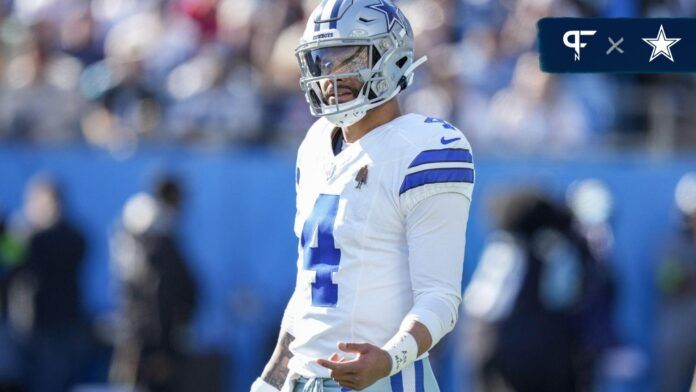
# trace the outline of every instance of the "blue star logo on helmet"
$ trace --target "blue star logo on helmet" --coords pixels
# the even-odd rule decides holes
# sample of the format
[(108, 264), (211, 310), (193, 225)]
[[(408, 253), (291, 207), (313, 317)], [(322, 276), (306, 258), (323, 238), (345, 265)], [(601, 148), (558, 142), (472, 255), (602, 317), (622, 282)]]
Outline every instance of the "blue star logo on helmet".
[(395, 23), (399, 23), (402, 27), (406, 28), (405, 27), (401, 20), (398, 9), (389, 1), (379, 0), (379, 2), (365, 7), (381, 12), (385, 15), (387, 22), (389, 32)]

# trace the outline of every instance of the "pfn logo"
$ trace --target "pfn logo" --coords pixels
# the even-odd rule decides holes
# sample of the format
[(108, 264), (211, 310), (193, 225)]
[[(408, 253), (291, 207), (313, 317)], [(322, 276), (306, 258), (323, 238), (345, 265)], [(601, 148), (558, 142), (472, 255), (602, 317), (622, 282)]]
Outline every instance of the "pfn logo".
[[(572, 30), (566, 32), (563, 37), (563, 41), (565, 46), (571, 48), (575, 50), (575, 54), (574, 58), (576, 62), (580, 60), (580, 49), (586, 47), (587, 43), (581, 41), (581, 36), (593, 36), (596, 32), (596, 30)], [(571, 36), (574, 40), (570, 41)]]

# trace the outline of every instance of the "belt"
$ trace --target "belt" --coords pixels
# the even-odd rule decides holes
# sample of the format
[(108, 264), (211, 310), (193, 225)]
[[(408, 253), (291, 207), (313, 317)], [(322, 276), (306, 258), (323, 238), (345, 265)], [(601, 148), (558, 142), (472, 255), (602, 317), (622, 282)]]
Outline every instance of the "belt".
[(341, 388), (333, 379), (327, 378), (312, 378), (300, 377), (297, 381), (297, 386), (302, 386), (301, 392), (324, 392), (324, 388), (331, 389)]

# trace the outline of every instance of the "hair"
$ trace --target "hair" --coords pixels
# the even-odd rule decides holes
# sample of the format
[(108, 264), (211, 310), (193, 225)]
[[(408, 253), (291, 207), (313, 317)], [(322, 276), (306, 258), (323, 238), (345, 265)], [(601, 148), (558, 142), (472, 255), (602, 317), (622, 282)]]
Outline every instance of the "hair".
[(521, 192), (510, 196), (501, 203), (501, 210), (499, 221), (500, 228), (515, 233), (522, 235), (531, 235), (539, 229), (548, 228), (553, 228), (565, 233), (571, 232), (573, 224), (573, 214), (564, 206), (554, 202), (547, 197), (537, 192), (529, 191), (531, 192)]
[(170, 175), (165, 175), (155, 181), (153, 195), (154, 193), (155, 198), (176, 209), (179, 209), (184, 199), (184, 196), (181, 181), (177, 177)]

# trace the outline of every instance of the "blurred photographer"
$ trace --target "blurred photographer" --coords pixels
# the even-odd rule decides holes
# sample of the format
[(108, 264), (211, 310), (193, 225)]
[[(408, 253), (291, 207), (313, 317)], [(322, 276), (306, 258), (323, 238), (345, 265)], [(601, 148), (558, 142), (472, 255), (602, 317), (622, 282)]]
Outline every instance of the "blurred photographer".
[(520, 192), (512, 195), (497, 206), (499, 232), (493, 235), (485, 248), (464, 298), (465, 311), (470, 318), (469, 345), (476, 378), (476, 390), (483, 391), (553, 392), (560, 391), (582, 391), (590, 388), (593, 363), (587, 363), (582, 345), (583, 333), (579, 329), (587, 285), (588, 267), (594, 260), (585, 239), (576, 232), (573, 216), (567, 208), (535, 192)]
[(81, 231), (67, 219), (61, 188), (55, 180), (45, 175), (38, 175), (28, 183), (22, 215), (26, 239), (26, 249), (23, 263), (13, 271), (8, 283), (7, 308), (9, 323), (13, 332), (22, 337), (26, 355), (26, 382), (30, 390), (36, 392), (63, 392), (79, 381), (81, 366), (87, 336), (85, 326), (86, 319), (81, 305), (82, 299), (78, 281), (84, 261), (86, 241)]
[(112, 253), (115, 271), (121, 286), (121, 317), (115, 351), (110, 372), (110, 382), (145, 388), (149, 391), (177, 391), (175, 380), (185, 352), (186, 333), (194, 313), (197, 300), (197, 285), (188, 267), (177, 238), (179, 212), (183, 201), (183, 194), (178, 181), (172, 178), (165, 178), (157, 183), (153, 194), (137, 194), (126, 202), (121, 219), (121, 226), (112, 239)]
[(677, 206), (680, 212), (682, 223), (679, 229), (668, 242), (666, 248), (658, 261), (656, 279), (660, 298), (657, 346), (658, 352), (659, 392), (687, 390), (695, 369), (696, 359), (696, 291), (696, 173), (691, 173), (682, 177), (677, 186), (675, 197)]

